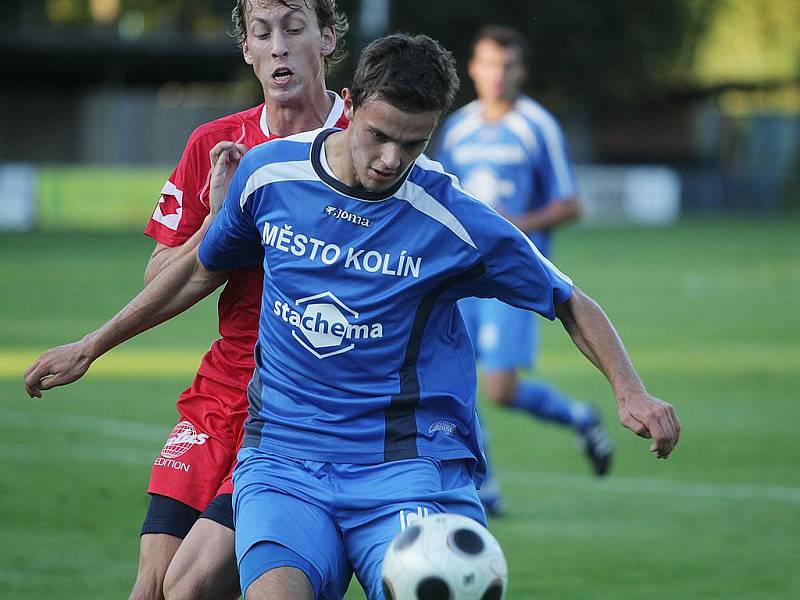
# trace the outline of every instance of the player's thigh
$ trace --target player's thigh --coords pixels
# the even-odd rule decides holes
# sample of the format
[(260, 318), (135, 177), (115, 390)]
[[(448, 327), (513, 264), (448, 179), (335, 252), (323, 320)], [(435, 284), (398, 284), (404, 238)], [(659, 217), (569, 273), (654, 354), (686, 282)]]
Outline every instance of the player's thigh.
[[(469, 470), (464, 460), (441, 461), (425, 458), (386, 463), (382, 473), (372, 474), (361, 483), (351, 481), (353, 509), (340, 519), (349, 559), (360, 582), (371, 600), (382, 600), (383, 596), (380, 574), (384, 555), (393, 538), (416, 521), (431, 514), (448, 512), (467, 516), (486, 526), (486, 518)], [(360, 486), (364, 497), (360, 501), (355, 499)], [(364, 509), (366, 502), (373, 506)]]
[(173, 498), (202, 511), (217, 494), (235, 459), (242, 419), (235, 420), (235, 416), (243, 414), (239, 409), (242, 402), (242, 391), (218, 383), (198, 375), (191, 386), (181, 394), (178, 403), (180, 420), (173, 429), (159, 455), (154, 462), (148, 492)]
[(333, 504), (334, 496), (324, 463), (291, 459), (265, 453), (252, 449), (243, 449), (234, 476), (234, 509), (236, 532), (235, 542), (241, 589), (246, 593), (249, 587), (268, 571), (281, 567), (293, 567), (304, 572), (309, 580), (319, 586), (315, 590), (317, 597), (325, 599), (341, 598), (346, 590), (353, 572), (346, 557), (341, 534), (329, 507)]
[(535, 357), (536, 347), (535, 331), (536, 323), (534, 313), (513, 307), (494, 299), (480, 299), (480, 320), (476, 343), (480, 364), (484, 372), (495, 370), (499, 371), (531, 367)]
[(220, 600), (226, 598), (236, 599), (239, 595), (239, 581), (234, 548), (234, 530), (206, 518), (199, 518), (175, 554), (168, 568), (164, 582), (164, 595), (166, 600)]
[(315, 590), (304, 572), (294, 567), (279, 567), (267, 571), (249, 586), (245, 595), (246, 600), (273, 600), (279, 598), (283, 600), (314, 600), (316, 596)]

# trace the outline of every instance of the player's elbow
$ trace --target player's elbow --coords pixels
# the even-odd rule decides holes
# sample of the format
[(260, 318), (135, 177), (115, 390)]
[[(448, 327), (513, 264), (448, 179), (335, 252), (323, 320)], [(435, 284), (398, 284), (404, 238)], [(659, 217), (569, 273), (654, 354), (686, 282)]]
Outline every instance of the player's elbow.
[(564, 220), (565, 223), (573, 223), (581, 219), (583, 215), (583, 210), (578, 198), (573, 198), (566, 202), (564, 206), (565, 211)]

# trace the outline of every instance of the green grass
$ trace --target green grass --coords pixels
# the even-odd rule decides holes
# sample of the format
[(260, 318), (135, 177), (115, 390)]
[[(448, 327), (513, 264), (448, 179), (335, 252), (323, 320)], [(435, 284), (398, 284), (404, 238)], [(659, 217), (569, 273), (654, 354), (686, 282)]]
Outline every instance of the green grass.
[[(797, 391), (800, 387), (800, 248), (798, 223), (703, 220), (664, 230), (569, 230), (558, 236), (557, 264), (602, 304), (618, 326), (651, 392), (676, 404), (685, 431), (673, 458), (659, 462), (648, 455), (646, 442), (613, 425), (611, 432), (618, 449), (613, 475), (604, 482), (593, 479), (566, 431), (489, 407), (484, 410), (494, 435), (493, 453), (510, 507), (510, 516), (489, 523), (506, 551), (510, 567), (509, 599), (628, 598), (789, 598), (800, 588), (797, 560), (800, 535), (800, 483)], [(34, 401), (23, 396), (20, 373), (39, 350), (74, 339), (101, 323), (138, 290), (151, 243), (138, 234), (45, 234), (0, 236), (0, 453), (0, 588), (2, 598), (125, 598), (136, 572), (138, 531), (148, 500), (144, 492), (150, 465), (175, 419), (174, 402), (215, 333), (214, 299), (101, 359), (84, 380)], [(557, 323), (544, 325), (544, 351), (537, 373), (569, 393), (596, 403), (613, 420), (612, 396), (603, 378), (573, 349)], [(148, 369), (154, 352), (163, 369)]]

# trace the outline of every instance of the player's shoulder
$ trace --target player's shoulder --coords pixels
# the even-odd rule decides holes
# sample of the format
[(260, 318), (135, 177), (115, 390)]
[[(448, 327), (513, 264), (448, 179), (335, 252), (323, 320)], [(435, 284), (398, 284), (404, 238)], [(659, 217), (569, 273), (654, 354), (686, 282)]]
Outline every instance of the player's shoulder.
[(440, 141), (440, 148), (445, 149), (454, 145), (480, 128), (482, 123), (480, 102), (475, 100), (456, 110), (443, 120), (439, 133)]
[(488, 207), (485, 203), (471, 195), (462, 188), (458, 179), (455, 175), (447, 172), (440, 163), (423, 154), (415, 162), (414, 167), (409, 175), (409, 181), (433, 201), (452, 212), (467, 215), (478, 213), (484, 213)]
[(513, 109), (514, 113), (518, 114), (532, 125), (538, 129), (551, 129), (560, 130), (560, 126), (558, 120), (555, 115), (541, 104), (532, 98), (527, 96), (521, 96), (515, 101)]
[(248, 123), (260, 121), (263, 108), (263, 104), (235, 113), (224, 116), (199, 126), (190, 134), (188, 145), (199, 145), (210, 149), (219, 141), (236, 139), (241, 137), (243, 129)]
[(478, 100), (474, 100), (450, 113), (442, 122), (443, 127), (449, 128), (469, 118), (480, 114), (480, 105)]
[(310, 149), (315, 139), (324, 130), (316, 129), (281, 138), (275, 138), (266, 143), (256, 146), (246, 153), (242, 161), (242, 165), (253, 167), (279, 163), (306, 161), (310, 161)]

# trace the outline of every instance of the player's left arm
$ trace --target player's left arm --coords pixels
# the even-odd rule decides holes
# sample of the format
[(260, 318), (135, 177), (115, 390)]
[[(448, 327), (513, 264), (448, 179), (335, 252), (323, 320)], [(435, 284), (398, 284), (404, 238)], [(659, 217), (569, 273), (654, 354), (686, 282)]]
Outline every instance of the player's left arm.
[(566, 140), (558, 123), (554, 119), (548, 124), (536, 129), (541, 151), (535, 157), (531, 166), (540, 188), (539, 192), (545, 201), (542, 206), (508, 219), (524, 233), (554, 229), (577, 220), (580, 216), (581, 212), (577, 191), (577, 184)]
[(578, 220), (581, 214), (581, 209), (577, 197), (571, 196), (551, 201), (542, 207), (516, 216), (506, 216), (506, 218), (522, 231), (526, 233), (537, 231), (553, 229)]
[(635, 369), (622, 341), (611, 322), (598, 304), (575, 286), (568, 302), (556, 304), (556, 314), (577, 347), (606, 377), (611, 385), (615, 396), (620, 422), (639, 436), (653, 440), (650, 449), (658, 458), (667, 458), (677, 444), (681, 429), (680, 421), (672, 405), (649, 394)]

